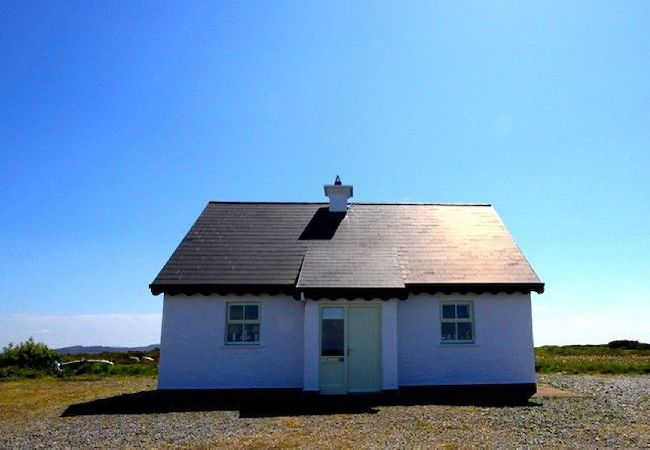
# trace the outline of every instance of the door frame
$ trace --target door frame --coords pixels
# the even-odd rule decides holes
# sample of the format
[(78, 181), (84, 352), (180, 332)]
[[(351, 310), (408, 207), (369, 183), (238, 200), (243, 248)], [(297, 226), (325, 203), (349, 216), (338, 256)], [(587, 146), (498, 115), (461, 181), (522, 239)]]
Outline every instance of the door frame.
[[(378, 391), (368, 391), (371, 392), (381, 392), (383, 389), (383, 324), (382, 303), (350, 304), (341, 304), (336, 301), (331, 303), (321, 303), (319, 306), (318, 331), (318, 376), (319, 388), (321, 384), (322, 322), (323, 318), (323, 309), (327, 307), (339, 307), (344, 309), (344, 342), (345, 386), (345, 395), (350, 394), (349, 389), (349, 367), (348, 360), (349, 356), (348, 337), (348, 309), (353, 308), (373, 308), (378, 310), (378, 318), (377, 322), (378, 332), (378, 341), (379, 345), (378, 354), (379, 363), (378, 367), (379, 387)], [(335, 394), (323, 394), (326, 395), (337, 395)]]

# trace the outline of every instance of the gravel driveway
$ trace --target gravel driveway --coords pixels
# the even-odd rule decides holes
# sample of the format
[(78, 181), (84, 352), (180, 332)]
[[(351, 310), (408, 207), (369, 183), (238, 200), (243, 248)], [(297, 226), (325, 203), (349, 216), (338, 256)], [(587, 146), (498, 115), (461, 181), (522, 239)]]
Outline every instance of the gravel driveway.
[(446, 448), (485, 447), (650, 447), (650, 376), (539, 375), (539, 382), (577, 396), (536, 397), (526, 406), (417, 405), (377, 406), (330, 414), (290, 415), (241, 418), (239, 410), (223, 410), (140, 414), (102, 414), (65, 417), (44, 417), (21, 422), (0, 422), (0, 448), (74, 447), (152, 447), (169, 446), (206, 447), (328, 447), (383, 448), (442, 447)]

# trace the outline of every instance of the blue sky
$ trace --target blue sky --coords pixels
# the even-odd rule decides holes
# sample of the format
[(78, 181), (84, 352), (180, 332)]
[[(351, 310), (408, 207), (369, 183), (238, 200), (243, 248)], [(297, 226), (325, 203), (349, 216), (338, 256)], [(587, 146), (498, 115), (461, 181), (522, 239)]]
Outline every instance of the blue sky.
[(619, 337), (650, 341), (650, 260), (650, 3), (646, 2), (233, 2), (69, 2), (8, 2), (0, 11), (0, 201), (0, 345), (32, 336), (54, 346), (73, 344), (137, 345), (158, 342), (162, 297), (152, 297), (147, 287), (208, 200), (322, 200), (322, 186), (338, 175), (355, 186), (355, 201), (492, 202), (548, 289), (542, 296), (533, 295), (535, 344), (605, 342)]

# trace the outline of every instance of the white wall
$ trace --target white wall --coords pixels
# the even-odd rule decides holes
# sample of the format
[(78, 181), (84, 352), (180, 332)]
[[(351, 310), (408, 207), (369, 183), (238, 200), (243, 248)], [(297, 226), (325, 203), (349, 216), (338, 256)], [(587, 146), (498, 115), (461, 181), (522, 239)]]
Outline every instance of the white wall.
[(320, 352), (320, 303), (316, 301), (305, 301), (304, 322), (304, 391), (319, 391)]
[[(534, 354), (532, 332), (530, 294), (443, 295), (415, 295), (398, 304), (398, 361), (400, 386), (435, 385), (521, 383), (535, 383)], [(475, 344), (440, 344), (440, 301), (473, 301), (475, 329)]]
[[(303, 388), (307, 390), (319, 390), (319, 307), (327, 302), (300, 302), (285, 296), (164, 296), (159, 385), (160, 389), (199, 388)], [(382, 305), (382, 345), (383, 389), (393, 389), (399, 386), (436, 385), (479, 383), (534, 383), (535, 379), (530, 300), (530, 294), (505, 295), (441, 295), (414, 295), (405, 301), (372, 301)], [(261, 306), (261, 341), (259, 346), (226, 346), (224, 341), (226, 302), (258, 302)], [(475, 320), (475, 344), (440, 344), (440, 301), (472, 301)]]
[(398, 388), (398, 325), (397, 321), (398, 313), (398, 299), (392, 299), (382, 303), (382, 353), (383, 375), (383, 390), (393, 390)]
[[(164, 300), (159, 377), (159, 389), (199, 388), (301, 388), (303, 384), (303, 303), (286, 296), (204, 296), (200, 295), (188, 296), (183, 295), (171, 296), (165, 294)], [(261, 326), (260, 346), (225, 346), (226, 302), (260, 302)]]

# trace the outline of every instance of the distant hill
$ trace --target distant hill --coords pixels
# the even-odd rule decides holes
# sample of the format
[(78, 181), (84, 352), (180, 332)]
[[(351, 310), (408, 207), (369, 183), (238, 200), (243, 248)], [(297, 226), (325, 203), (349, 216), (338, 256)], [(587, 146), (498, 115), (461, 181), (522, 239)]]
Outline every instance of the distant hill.
[(126, 353), (130, 351), (143, 352), (147, 352), (155, 349), (159, 347), (159, 344), (150, 344), (152, 345), (137, 347), (121, 347), (99, 346), (71, 346), (54, 349), (59, 353), (64, 354), (87, 354), (110, 353)]

